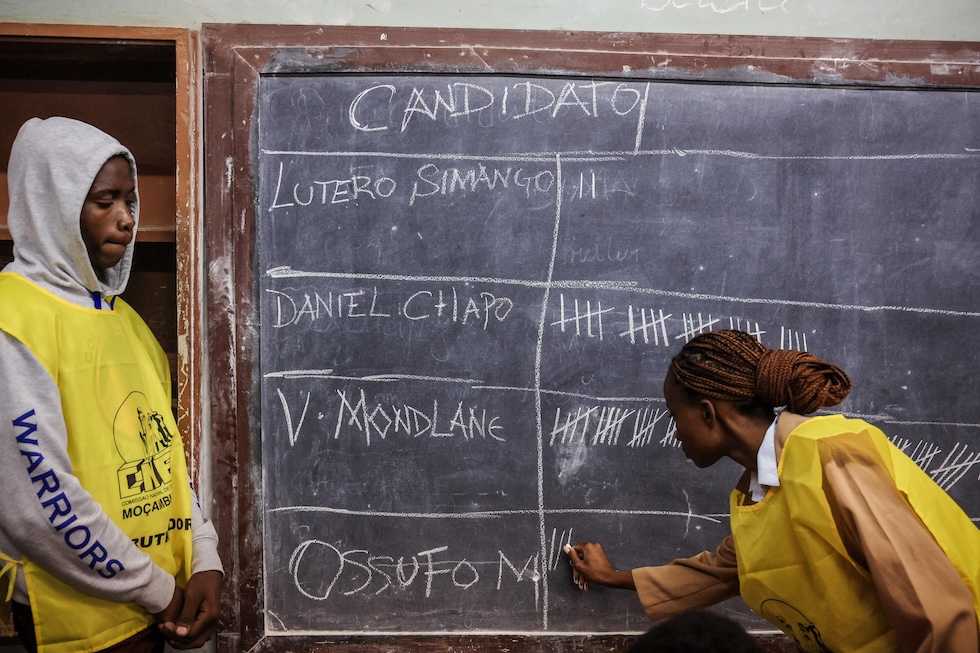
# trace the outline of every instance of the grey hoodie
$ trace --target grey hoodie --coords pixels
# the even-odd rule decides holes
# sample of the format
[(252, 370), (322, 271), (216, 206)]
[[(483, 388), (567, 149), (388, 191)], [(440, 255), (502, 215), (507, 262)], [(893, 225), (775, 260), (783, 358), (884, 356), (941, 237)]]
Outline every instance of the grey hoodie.
[(125, 290), (131, 271), (139, 211), (138, 190), (133, 237), (120, 264), (99, 275), (90, 262), (80, 229), (80, 216), (84, 200), (95, 177), (109, 158), (122, 154), (129, 160), (136, 181), (136, 166), (132, 153), (113, 138), (89, 124), (65, 118), (54, 117), (46, 120), (31, 119), (22, 126), (12, 146), (8, 168), (9, 198), (8, 225), (14, 244), (14, 261), (4, 270), (15, 272), (68, 300), (91, 306), (91, 291), (114, 297)]
[[(0, 460), (0, 552), (15, 560), (24, 555), (64, 581), (83, 591), (113, 601), (135, 601), (152, 614), (164, 610), (173, 596), (175, 580), (148, 557), (110, 520), (73, 475), (66, 450), (67, 438), (58, 386), (33, 354), (21, 343), (0, 330)], [(136, 234), (119, 264), (105, 271), (94, 270), (79, 228), (83, 202), (98, 172), (108, 159), (121, 153), (129, 160), (136, 180), (136, 162), (127, 148), (95, 127), (75, 120), (56, 118), (28, 120), (21, 128), (13, 144), (8, 167), (9, 199), (8, 224), (14, 243), (14, 261), (4, 268), (79, 306), (112, 310), (112, 298), (125, 290), (131, 271)], [(92, 572), (87, 561), (66, 551), (63, 537), (51, 526), (19, 454), (13, 420), (24, 413), (24, 407), (43, 406), (37, 412), (40, 430), (50, 435), (57, 446), (43, 460), (56, 474), (78, 518), (123, 564), (126, 571), (108, 579)], [(192, 525), (194, 546), (192, 571), (221, 570), (214, 526), (203, 518), (195, 496), (193, 503)], [(29, 602), (22, 573), (17, 574), (13, 600), (23, 603)]]

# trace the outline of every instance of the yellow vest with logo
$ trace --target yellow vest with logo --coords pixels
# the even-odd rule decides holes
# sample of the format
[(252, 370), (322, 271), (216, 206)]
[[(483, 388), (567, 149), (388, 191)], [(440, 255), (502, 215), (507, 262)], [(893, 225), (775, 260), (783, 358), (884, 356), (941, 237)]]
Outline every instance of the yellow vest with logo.
[[(169, 369), (166, 357), (149, 328), (130, 307), (117, 297), (114, 311), (81, 308), (53, 295), (13, 273), (0, 273), (0, 329), (17, 339), (32, 351), (59, 387), (68, 436), (67, 451), (74, 475), (110, 518), (155, 564), (174, 575), (182, 587), (191, 574), (191, 494), (183, 447), (172, 412)], [(113, 645), (148, 627), (155, 620), (139, 604), (108, 601), (76, 590), (38, 567), (26, 555), (21, 562), (31, 603), (39, 653), (87, 653)], [(46, 510), (53, 527), (63, 536), (66, 556), (80, 556), (104, 579), (125, 572), (121, 564), (74, 515), (65, 499), (49, 492), (38, 500), (52, 500)], [(17, 426), (19, 446), (29, 473), (46, 451), (45, 433), (32, 429), (29, 415)]]
[(780, 486), (769, 491), (760, 503), (744, 506), (744, 494), (734, 490), (730, 499), (732, 529), (738, 563), (741, 596), (753, 610), (783, 630), (805, 653), (890, 653), (899, 649), (897, 639), (888, 621), (868, 571), (849, 556), (838, 533), (822, 486), (823, 476), (819, 448), (821, 440), (831, 440), (881, 460), (885, 470), (939, 544), (973, 594), (975, 606), (980, 614), (980, 531), (946, 493), (926, 473), (888, 441), (880, 430), (860, 420), (850, 420), (838, 415), (813, 418), (796, 427), (787, 440), (779, 462)]

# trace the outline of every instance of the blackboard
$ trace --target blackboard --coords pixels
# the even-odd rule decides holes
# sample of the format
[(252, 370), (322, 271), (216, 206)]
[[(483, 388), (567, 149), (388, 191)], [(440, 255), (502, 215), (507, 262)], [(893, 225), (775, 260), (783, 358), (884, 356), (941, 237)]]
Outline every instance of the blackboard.
[[(658, 564), (714, 547), (727, 533), (727, 497), (741, 469), (728, 461), (700, 471), (683, 458), (662, 399), (661, 384), (669, 359), (697, 332), (732, 327), (754, 332), (766, 346), (809, 350), (846, 368), (856, 388), (839, 410), (879, 425), (976, 519), (980, 518), (980, 407), (972, 388), (974, 335), (980, 326), (980, 96), (976, 89), (781, 83), (753, 72), (738, 83), (642, 73), (608, 74), (344, 69), (336, 63), (312, 68), (308, 53), (274, 55), (255, 81), (248, 162), (253, 190), (250, 250), (253, 279), (251, 442), (260, 547), (260, 629), (265, 635), (476, 634), (564, 635), (641, 632), (650, 626), (632, 592), (574, 588), (562, 544), (599, 539), (618, 567)], [(761, 625), (735, 601), (725, 608), (749, 626)]]

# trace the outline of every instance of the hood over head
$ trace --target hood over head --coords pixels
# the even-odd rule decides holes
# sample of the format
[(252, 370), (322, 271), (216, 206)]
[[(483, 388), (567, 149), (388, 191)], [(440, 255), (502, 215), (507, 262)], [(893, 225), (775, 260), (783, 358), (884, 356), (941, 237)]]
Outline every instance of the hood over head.
[(6, 268), (62, 295), (77, 295), (81, 289), (88, 293), (96, 291), (109, 296), (121, 294), (125, 290), (131, 271), (139, 211), (138, 190), (132, 239), (121, 261), (111, 268), (97, 271), (92, 264), (81, 233), (80, 220), (83, 204), (96, 176), (107, 160), (122, 154), (129, 162), (136, 182), (136, 164), (132, 153), (114, 138), (91, 125), (68, 118), (52, 117), (47, 119), (32, 118), (22, 125), (12, 145), (8, 168), (9, 208), (8, 225), (14, 244), (14, 261)]

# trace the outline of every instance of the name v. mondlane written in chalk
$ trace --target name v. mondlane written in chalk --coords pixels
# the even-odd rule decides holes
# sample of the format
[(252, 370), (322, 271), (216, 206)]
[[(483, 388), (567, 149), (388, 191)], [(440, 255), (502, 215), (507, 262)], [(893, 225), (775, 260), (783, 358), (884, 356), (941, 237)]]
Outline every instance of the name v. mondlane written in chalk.
[[(459, 401), (450, 404), (448, 409), (436, 399), (417, 405), (370, 402), (364, 389), (349, 392), (345, 390), (336, 391), (336, 419), (333, 439), (352, 434), (363, 438), (366, 444), (398, 436), (412, 438), (454, 438), (466, 441), (479, 440), (505, 442), (505, 427), (501, 416), (490, 413), (486, 408)], [(311, 392), (304, 392), (300, 400), (301, 406), (291, 407), (281, 390), (277, 390), (291, 443), (295, 444), (301, 427), (310, 409)], [(324, 419), (325, 413), (317, 411), (317, 419)]]

